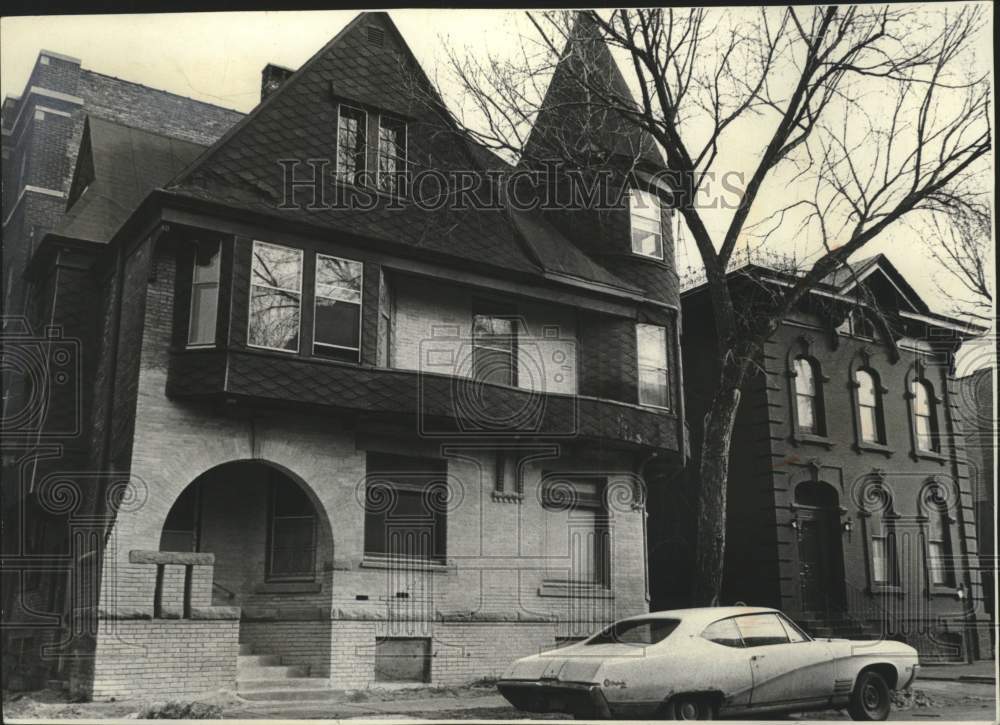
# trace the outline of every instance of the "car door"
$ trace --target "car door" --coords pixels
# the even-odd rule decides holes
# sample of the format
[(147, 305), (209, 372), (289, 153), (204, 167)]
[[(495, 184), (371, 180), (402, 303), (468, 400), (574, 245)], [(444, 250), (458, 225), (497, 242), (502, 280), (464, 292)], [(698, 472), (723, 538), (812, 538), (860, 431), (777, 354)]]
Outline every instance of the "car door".
[(835, 673), (833, 661), (827, 643), (809, 639), (793, 626), (785, 624), (778, 613), (763, 612), (736, 617), (736, 623), (751, 659), (753, 678), (753, 689), (751, 695), (751, 706), (769, 706), (809, 701), (829, 697), (833, 691)]

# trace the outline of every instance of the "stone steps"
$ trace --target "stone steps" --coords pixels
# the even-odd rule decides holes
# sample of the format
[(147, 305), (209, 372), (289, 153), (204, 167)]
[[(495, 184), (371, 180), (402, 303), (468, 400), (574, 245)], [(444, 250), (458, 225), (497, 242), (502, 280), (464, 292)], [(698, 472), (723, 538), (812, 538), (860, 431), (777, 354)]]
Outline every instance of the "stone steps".
[(272, 654), (262, 654), (254, 653), (252, 646), (246, 643), (240, 643), (240, 652), (237, 665), (237, 693), (242, 699), (260, 701), (314, 701), (328, 699), (333, 692), (329, 687), (329, 679), (317, 677), (309, 677), (309, 666), (283, 664), (280, 656)]

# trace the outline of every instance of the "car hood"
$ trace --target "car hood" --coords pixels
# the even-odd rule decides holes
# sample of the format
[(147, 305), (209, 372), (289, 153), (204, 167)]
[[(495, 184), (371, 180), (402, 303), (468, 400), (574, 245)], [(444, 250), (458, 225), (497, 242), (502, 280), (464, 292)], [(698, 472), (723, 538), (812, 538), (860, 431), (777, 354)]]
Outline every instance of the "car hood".
[(608, 660), (644, 656), (645, 647), (616, 643), (597, 645), (576, 645), (523, 658), (514, 662), (503, 675), (503, 679), (536, 680), (553, 680), (561, 682), (599, 682), (601, 668)]

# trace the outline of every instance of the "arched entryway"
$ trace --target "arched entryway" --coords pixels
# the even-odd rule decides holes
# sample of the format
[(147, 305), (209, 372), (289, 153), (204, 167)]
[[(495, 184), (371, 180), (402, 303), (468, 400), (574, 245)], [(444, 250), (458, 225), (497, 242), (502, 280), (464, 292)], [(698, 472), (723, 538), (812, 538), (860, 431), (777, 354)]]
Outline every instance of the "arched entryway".
[(836, 489), (826, 483), (809, 481), (799, 484), (795, 489), (795, 518), (797, 529), (801, 611), (826, 614), (844, 611), (845, 605), (844, 569), (840, 519), (839, 498)]
[(263, 605), (276, 594), (296, 593), (298, 602), (303, 595), (319, 604), (330, 596), (328, 583), (323, 581), (325, 563), (333, 559), (333, 542), (329, 523), (321, 505), (309, 487), (286, 469), (264, 461), (249, 460), (226, 463), (206, 471), (189, 484), (178, 497), (169, 512), (161, 532), (159, 547), (161, 551), (195, 551), (215, 554), (213, 600), (216, 604)]

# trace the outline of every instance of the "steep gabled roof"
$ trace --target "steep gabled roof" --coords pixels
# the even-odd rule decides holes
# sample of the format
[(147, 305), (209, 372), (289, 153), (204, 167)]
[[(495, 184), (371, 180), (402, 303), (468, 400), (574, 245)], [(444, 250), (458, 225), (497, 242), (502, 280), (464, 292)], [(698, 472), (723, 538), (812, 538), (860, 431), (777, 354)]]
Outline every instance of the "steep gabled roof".
[(524, 150), (524, 156), (528, 161), (554, 158), (593, 159), (593, 164), (602, 165), (605, 159), (613, 156), (636, 165), (644, 164), (663, 169), (666, 165), (653, 137), (633, 121), (608, 108), (601, 98), (614, 99), (614, 103), (637, 107), (633, 95), (598, 27), (584, 12), (577, 14), (562, 55), (557, 64)]
[(883, 253), (849, 263), (823, 280), (841, 294), (852, 294), (860, 284), (881, 306), (925, 314), (932, 312), (928, 306)]
[[(524, 274), (543, 275), (547, 265), (556, 265), (559, 271), (624, 289), (634, 289), (592, 261), (542, 221), (547, 254), (534, 254), (534, 244), (527, 245), (507, 208), (462, 208), (448, 202), (435, 209), (395, 201), (385, 195), (334, 180), (338, 103), (349, 103), (368, 112), (370, 136), (378, 116), (390, 114), (407, 121), (407, 153), (412, 175), (424, 170), (482, 171), (499, 160), (484, 155), (468, 138), (444, 123), (434, 104), (442, 103), (387, 13), (361, 13), (257, 107), (165, 187), (168, 193), (262, 214), (368, 240), (389, 247), (400, 247)], [(310, 159), (329, 160), (325, 170), (327, 202), (307, 208), (313, 191), (297, 188), (294, 204), (285, 203), (281, 160), (299, 160), (298, 177), (310, 176), (313, 168), (305, 164)], [(492, 198), (488, 180), (479, 198)]]
[(88, 116), (85, 122), (80, 152), (70, 190), (70, 207), (54, 231), (58, 236), (92, 242), (107, 243), (139, 204), (151, 191), (161, 186), (191, 162), (205, 148), (197, 144), (134, 128), (93, 116)]

